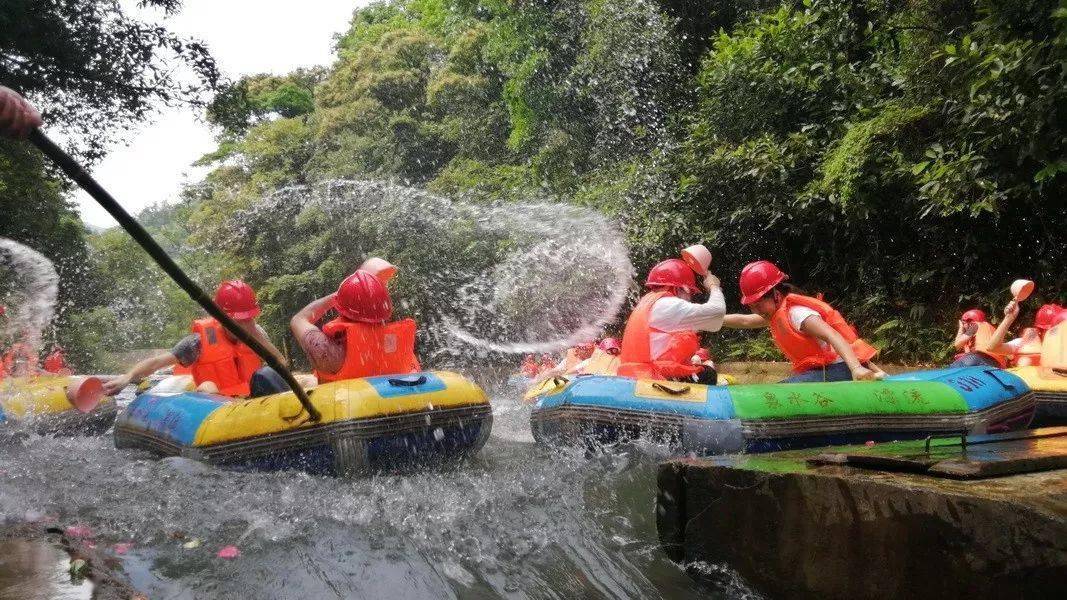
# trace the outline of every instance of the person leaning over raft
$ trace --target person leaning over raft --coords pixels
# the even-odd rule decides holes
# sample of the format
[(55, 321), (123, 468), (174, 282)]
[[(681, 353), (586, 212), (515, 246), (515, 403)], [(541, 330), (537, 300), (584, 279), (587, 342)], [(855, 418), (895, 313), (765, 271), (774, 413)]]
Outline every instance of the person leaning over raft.
[[(416, 324), (411, 318), (389, 323), (394, 312), (389, 293), (381, 279), (366, 271), (358, 270), (340, 283), (337, 292), (315, 300), (306, 306), (291, 319), (290, 327), (297, 341), (308, 357), (319, 383), (380, 375), (416, 373), (422, 370), (414, 352)], [(319, 328), (316, 324), (331, 309), (336, 309), (340, 316)]]
[(697, 383), (716, 385), (717, 375), (714, 369), (702, 364), (694, 364), (692, 359), (701, 348), (697, 331), (716, 332), (721, 328), (725, 314), (725, 303), (718, 278), (709, 272), (702, 281), (709, 295), (707, 301), (702, 304), (691, 302), (692, 296), (700, 291), (697, 287), (694, 271), (681, 259), (669, 259), (656, 264), (648, 274), (645, 285), (650, 291), (642, 297), (628, 319), (622, 339), (618, 375), (638, 379), (665, 379), (692, 382), (695, 375)]
[(749, 307), (753, 315), (729, 314), (724, 319), (724, 326), (737, 329), (769, 327), (776, 346), (791, 362), (795, 374), (781, 383), (862, 380), (882, 379), (886, 374), (870, 362), (878, 351), (858, 336), (854, 328), (846, 322), (839, 312), (820, 299), (801, 294), (798, 288), (784, 282), (789, 277), (770, 261), (757, 261), (744, 266), (740, 276), (741, 302)]
[[(140, 361), (125, 374), (110, 380), (103, 385), (106, 393), (115, 394), (132, 382), (136, 382), (159, 369), (177, 365), (188, 368), (194, 379), (198, 390), (236, 398), (263, 396), (287, 388), (281, 378), (270, 367), (263, 367), (260, 358), (249, 348), (237, 340), (214, 318), (206, 317), (193, 321), (190, 333), (169, 351)], [(253, 289), (241, 280), (222, 281), (216, 292), (214, 302), (237, 324), (252, 335), (285, 365), (287, 361), (271, 342), (263, 329), (254, 321), (260, 312)]]

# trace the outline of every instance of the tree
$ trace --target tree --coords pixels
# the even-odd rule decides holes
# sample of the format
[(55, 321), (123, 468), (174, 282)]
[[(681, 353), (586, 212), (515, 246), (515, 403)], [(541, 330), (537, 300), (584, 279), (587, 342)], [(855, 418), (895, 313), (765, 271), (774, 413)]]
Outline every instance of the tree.
[[(89, 158), (98, 158), (109, 141), (115, 138), (120, 130), (144, 119), (158, 103), (201, 102), (203, 93), (214, 87), (219, 77), (215, 62), (202, 43), (177, 37), (160, 25), (144, 23), (126, 14), (119, 0), (5, 0), (0, 6), (0, 82), (23, 93), (41, 109), (47, 123), (58, 125), (75, 134), (82, 152)], [(180, 9), (181, 0), (139, 0), (138, 6), (159, 9), (167, 17)]]

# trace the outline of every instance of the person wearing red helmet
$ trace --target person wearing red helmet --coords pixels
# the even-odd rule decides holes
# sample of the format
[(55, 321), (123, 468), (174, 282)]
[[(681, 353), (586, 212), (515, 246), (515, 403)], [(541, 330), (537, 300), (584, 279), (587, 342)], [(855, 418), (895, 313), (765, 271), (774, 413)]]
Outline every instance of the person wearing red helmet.
[(969, 353), (974, 352), (977, 334), (980, 328), (985, 327), (989, 327), (985, 312), (976, 308), (965, 311), (961, 316), (958, 322), (958, 327), (956, 336), (953, 342), (953, 346), (958, 352), (954, 360), (958, 360), (962, 357)]
[(1003, 320), (991, 334), (978, 332), (972, 351), (958, 357), (949, 367), (972, 366), (993, 366), (1001, 368), (1015, 366), (1039, 365), (1043, 339), (1046, 332), (1067, 318), (1062, 307), (1056, 304), (1045, 304), (1038, 309), (1032, 327), (1025, 328), (1020, 336), (1009, 341), (1004, 341), (1020, 312), (1020, 304), (1013, 299), (1005, 307)]
[[(262, 362), (254, 352), (235, 338), (214, 318), (205, 317), (192, 322), (190, 334), (177, 343), (171, 350), (138, 362), (128, 372), (105, 383), (105, 392), (114, 395), (133, 382), (137, 382), (157, 370), (168, 367), (185, 367), (192, 375), (198, 390), (235, 398), (262, 396), (288, 388), (273, 370), (262, 366)], [(284, 364), (285, 358), (270, 341), (264, 330), (254, 321), (260, 312), (254, 290), (241, 280), (230, 280), (220, 283), (214, 298), (215, 303), (242, 328), (255, 337)]]
[[(310, 360), (314, 373), (320, 382), (326, 382), (381, 375), (417, 373), (421, 368), (414, 351), (416, 324), (411, 318), (392, 322), (393, 310), (392, 301), (383, 281), (368, 271), (357, 270), (342, 281), (337, 292), (311, 302), (291, 319), (290, 326), (295, 338)], [(330, 309), (336, 309), (339, 316), (320, 327), (316, 325)]]
[(878, 351), (858, 336), (854, 327), (847, 323), (841, 314), (819, 298), (804, 295), (794, 286), (786, 282), (789, 277), (771, 262), (763, 260), (747, 264), (742, 270), (739, 284), (742, 295), (741, 302), (752, 311), (751, 315), (726, 315), (723, 325), (733, 328), (753, 328), (768, 327), (776, 345), (791, 362), (795, 374), (782, 382), (786, 383), (882, 379), (886, 374), (870, 362)]
[(714, 385), (718, 379), (715, 371), (702, 364), (694, 364), (692, 358), (700, 348), (699, 331), (716, 332), (722, 327), (725, 311), (725, 303), (718, 278), (709, 272), (702, 281), (709, 298), (703, 303), (692, 302), (692, 296), (699, 292), (694, 271), (681, 259), (670, 259), (658, 263), (650, 271), (644, 284), (649, 291), (642, 297), (628, 319), (622, 339), (618, 375), (638, 379), (667, 379), (691, 381), (695, 375), (697, 382)]

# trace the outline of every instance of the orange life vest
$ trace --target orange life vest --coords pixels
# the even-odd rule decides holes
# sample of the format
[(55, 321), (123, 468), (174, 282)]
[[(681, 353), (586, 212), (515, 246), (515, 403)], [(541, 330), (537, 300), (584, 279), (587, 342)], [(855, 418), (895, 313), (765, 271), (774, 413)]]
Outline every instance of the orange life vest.
[(38, 370), (37, 359), (37, 355), (29, 345), (21, 342), (12, 345), (0, 358), (0, 379), (6, 376), (16, 377), (21, 376), (35, 375)]
[[(974, 350), (976, 352), (993, 359), (1002, 369), (1014, 366), (1041, 366), (1042, 342), (1040, 337), (1037, 342), (1028, 344), (1017, 349), (1014, 349), (1006, 344), (1002, 344), (996, 348), (988, 350)], [(990, 323), (981, 323), (973, 339), (975, 348), (988, 346), (989, 339), (993, 336), (995, 329)]]
[[(619, 358), (618, 375), (637, 379), (677, 379), (688, 378), (703, 371), (703, 367), (691, 364), (691, 358), (701, 346), (696, 331), (664, 332), (653, 329), (649, 323), (652, 308), (657, 301), (670, 294), (660, 291), (647, 294), (642, 298), (629, 318), (624, 331)], [(651, 354), (651, 334), (655, 333), (667, 333), (670, 337), (666, 350), (659, 357), (653, 358)]]
[(853, 351), (861, 362), (868, 362), (877, 355), (878, 350), (859, 337), (854, 327), (848, 323), (840, 313), (825, 302), (817, 298), (795, 294), (787, 294), (772, 316), (770, 322), (770, 330), (775, 344), (791, 362), (795, 373), (799, 373), (828, 366), (839, 359), (838, 354), (829, 346), (824, 347), (818, 339), (795, 329), (790, 320), (789, 313), (791, 308), (799, 306), (814, 310), (827, 324), (841, 335), (851, 346)]
[(416, 324), (412, 318), (385, 324), (372, 324), (350, 321), (340, 317), (322, 326), (323, 332), (332, 338), (345, 341), (345, 361), (337, 373), (326, 373), (316, 369), (314, 372), (320, 382), (326, 382), (381, 375), (418, 373), (421, 368), (414, 351)]
[(262, 361), (251, 349), (238, 341), (231, 340), (222, 326), (214, 318), (202, 318), (192, 323), (191, 331), (199, 337), (200, 351), (198, 359), (188, 367), (197, 386), (206, 381), (211, 381), (217, 386), (221, 395), (232, 397), (247, 397), (250, 393), (250, 380), (255, 371), (261, 367)]

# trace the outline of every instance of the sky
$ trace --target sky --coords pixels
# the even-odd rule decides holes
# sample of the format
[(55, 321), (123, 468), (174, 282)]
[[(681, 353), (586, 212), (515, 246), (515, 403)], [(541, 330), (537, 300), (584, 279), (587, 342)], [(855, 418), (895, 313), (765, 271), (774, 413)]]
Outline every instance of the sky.
[[(185, 0), (182, 12), (163, 22), (171, 31), (184, 37), (197, 38), (208, 45), (225, 77), (236, 79), (242, 75), (267, 72), (282, 74), (299, 67), (332, 64), (334, 34), (344, 31), (355, 8), (368, 4), (370, 0), (302, 0), (295, 4), (290, 0)], [(146, 206), (176, 200), (184, 182), (195, 182), (206, 173), (206, 169), (191, 167), (192, 162), (215, 148), (213, 132), (194, 109), (165, 109), (128, 136), (126, 142), (113, 146), (107, 156), (93, 167), (92, 174), (131, 214), (136, 214)], [(83, 221), (97, 227), (109, 227), (116, 224), (87, 194), (79, 191), (75, 197)]]

